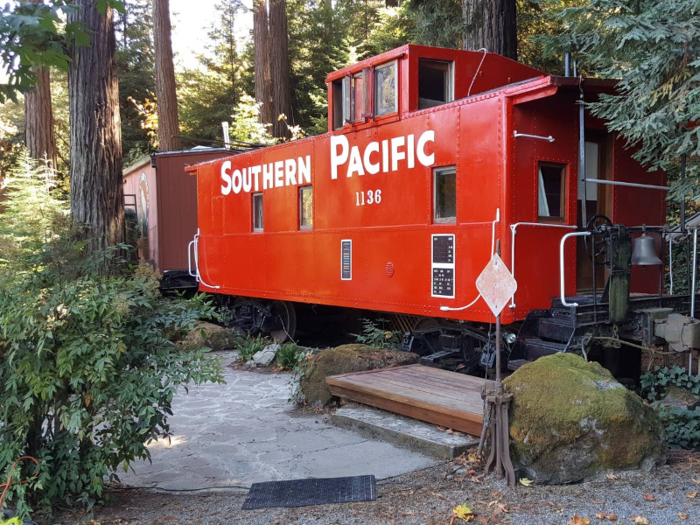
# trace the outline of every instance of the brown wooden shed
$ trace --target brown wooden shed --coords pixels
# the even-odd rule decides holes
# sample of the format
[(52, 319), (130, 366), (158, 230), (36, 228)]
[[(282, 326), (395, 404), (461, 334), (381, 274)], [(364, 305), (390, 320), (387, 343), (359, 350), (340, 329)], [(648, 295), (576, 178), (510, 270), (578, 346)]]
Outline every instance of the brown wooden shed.
[(197, 180), (184, 171), (187, 166), (223, 157), (235, 155), (239, 151), (223, 148), (196, 148), (189, 150), (156, 153), (142, 158), (123, 170), (125, 211), (137, 217), (140, 258), (152, 262), (156, 269), (164, 274), (163, 288), (179, 288), (197, 285), (188, 273), (187, 247), (197, 231)]

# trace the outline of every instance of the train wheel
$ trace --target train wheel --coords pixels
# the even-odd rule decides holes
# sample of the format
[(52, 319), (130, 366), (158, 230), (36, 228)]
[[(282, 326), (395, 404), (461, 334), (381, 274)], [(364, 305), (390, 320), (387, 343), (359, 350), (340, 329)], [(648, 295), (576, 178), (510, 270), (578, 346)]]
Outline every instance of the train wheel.
[(422, 318), (414, 325), (414, 330), (422, 330), (434, 328), (439, 326), (439, 321), (434, 318)]
[(293, 303), (285, 301), (274, 301), (272, 307), (273, 312), (278, 315), (282, 324), (282, 329), (271, 331), (270, 334), (276, 343), (282, 343), (288, 341), (288, 340), (293, 341), (296, 333), (297, 321), (295, 308)]

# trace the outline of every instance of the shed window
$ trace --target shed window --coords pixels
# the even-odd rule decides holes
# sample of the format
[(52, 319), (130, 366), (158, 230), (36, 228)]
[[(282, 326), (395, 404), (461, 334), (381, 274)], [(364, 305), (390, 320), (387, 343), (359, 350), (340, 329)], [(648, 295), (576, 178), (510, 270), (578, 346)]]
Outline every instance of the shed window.
[(455, 222), (456, 218), (456, 169), (453, 165), (452, 167), (439, 168), (434, 170), (434, 220), (436, 223), (441, 222)]
[(312, 186), (305, 186), (299, 188), (299, 207), (300, 229), (313, 229), (313, 190)]
[(263, 193), (257, 193), (252, 195), (253, 201), (253, 232), (262, 232), (264, 223), (263, 222)]
[(443, 104), (454, 100), (453, 87), (454, 83), (452, 70), (453, 62), (419, 59), (419, 109), (427, 108)]
[(563, 221), (565, 219), (566, 199), (566, 165), (540, 162), (538, 165), (538, 215), (540, 219), (545, 220)]
[(397, 62), (392, 63), (377, 67), (375, 70), (375, 114), (378, 116), (392, 113), (397, 111)]

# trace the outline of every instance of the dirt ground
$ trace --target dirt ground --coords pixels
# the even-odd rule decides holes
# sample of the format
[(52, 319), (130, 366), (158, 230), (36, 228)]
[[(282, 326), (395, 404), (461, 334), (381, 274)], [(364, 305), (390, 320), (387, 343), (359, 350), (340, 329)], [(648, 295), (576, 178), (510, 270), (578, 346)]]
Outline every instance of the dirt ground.
[[(663, 525), (700, 523), (700, 453), (676, 452), (671, 454), (668, 465), (652, 473), (626, 472), (611, 474), (597, 481), (565, 486), (518, 486), (513, 489), (490, 476), (484, 476), (479, 465), (465, 457), (421, 471), (378, 482), (376, 502), (285, 509), (281, 508), (249, 511), (240, 510), (248, 492), (244, 489), (202, 492), (157, 492), (114, 488), (110, 491), (113, 501), (105, 506), (96, 508), (91, 518), (83, 513), (67, 512), (54, 516), (54, 525), (88, 524), (92, 518), (92, 525), (230, 525), (384, 524), (448, 525), (452, 523), (453, 507), (465, 503), (475, 514), (471, 522), (480, 525), (503, 524), (532, 525), (580, 525), (586, 521), (575, 521), (575, 515), (590, 519), (593, 524), (617, 523)], [(454, 524), (465, 523), (455, 518)]]

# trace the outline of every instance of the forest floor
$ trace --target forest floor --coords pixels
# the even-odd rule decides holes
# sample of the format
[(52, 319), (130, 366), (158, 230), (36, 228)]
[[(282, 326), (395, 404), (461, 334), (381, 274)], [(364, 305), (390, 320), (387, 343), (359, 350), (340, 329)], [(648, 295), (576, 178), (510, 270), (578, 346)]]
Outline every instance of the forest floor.
[[(453, 509), (458, 504), (467, 504), (476, 513), (471, 523), (482, 525), (500, 524), (535, 525), (581, 525), (586, 521), (575, 521), (575, 516), (590, 519), (593, 524), (615, 523), (662, 525), (700, 523), (700, 453), (672, 453), (668, 465), (652, 473), (624, 472), (591, 482), (560, 486), (537, 486), (509, 488), (491, 476), (483, 476), (479, 465), (467, 465), (471, 474), (455, 475), (455, 471), (464, 465), (459, 460), (445, 463), (420, 471), (378, 481), (378, 499), (373, 502), (298, 508), (245, 511), (240, 510), (248, 491), (229, 489), (217, 492), (196, 493), (114, 489), (110, 493), (114, 499), (109, 505), (95, 509), (91, 525), (221, 525), (238, 524), (242, 525), (385, 524), (447, 525), (452, 523)], [(65, 525), (91, 522), (84, 514), (67, 513), (56, 517), (54, 523)]]

